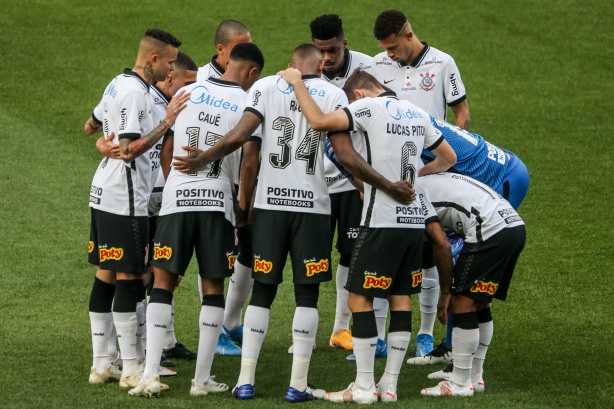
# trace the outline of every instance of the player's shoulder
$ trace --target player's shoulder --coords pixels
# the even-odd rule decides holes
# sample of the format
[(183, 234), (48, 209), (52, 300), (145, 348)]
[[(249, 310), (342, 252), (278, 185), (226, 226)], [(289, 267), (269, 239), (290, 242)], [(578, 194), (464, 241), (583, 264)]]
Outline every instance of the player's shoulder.
[(428, 45), (428, 49), (425, 55), (424, 61), (442, 61), (444, 64), (450, 62), (454, 62), (454, 58), (449, 54), (437, 48)]
[(398, 67), (398, 63), (394, 61), (388, 57), (386, 52), (381, 52), (373, 57), (372, 60), (372, 69), (376, 69), (390, 67)]
[(358, 67), (362, 68), (366, 70), (370, 68), (373, 60), (373, 57), (363, 53), (354, 50), (350, 50), (349, 53), (351, 57), (352, 61), (352, 67)]

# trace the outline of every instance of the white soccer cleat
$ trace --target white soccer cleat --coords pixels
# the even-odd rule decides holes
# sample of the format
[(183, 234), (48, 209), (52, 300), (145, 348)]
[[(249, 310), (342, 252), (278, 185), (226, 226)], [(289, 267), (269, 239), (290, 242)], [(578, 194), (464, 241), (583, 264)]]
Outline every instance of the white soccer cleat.
[(483, 380), (483, 376), (482, 373), (480, 373), (476, 375), (471, 377), (472, 385), (473, 387), (475, 392), (484, 392), (485, 390), (485, 384)]
[(397, 391), (396, 385), (389, 384), (385, 386), (378, 384), (377, 387), (377, 394), (380, 401), (386, 403), (393, 402), (397, 402), (397, 394), (396, 389)]
[(214, 380), (214, 376), (210, 376), (210, 378), (203, 384), (199, 384), (193, 378), (192, 385), (190, 391), (190, 396), (204, 396), (210, 393), (221, 393), (229, 390), (228, 384), (219, 383)]
[[(122, 388), (136, 388), (139, 384), (142, 378), (143, 374), (143, 369), (136, 371), (130, 375), (126, 376), (122, 375), (119, 382), (119, 386)], [(170, 389), (168, 385), (160, 382), (160, 389), (163, 391)]]
[(177, 374), (177, 372), (173, 370), (163, 366), (160, 366), (159, 375), (161, 377), (169, 377), (176, 376)]
[(432, 373), (427, 376), (428, 379), (438, 380), (447, 380), (451, 379), (453, 370), (453, 363), (451, 363), (443, 369)]
[(425, 396), (456, 396), (469, 397), (474, 395), (474, 389), (471, 384), (463, 386), (457, 384), (450, 380), (444, 380), (434, 387), (422, 389), (421, 394)]
[(370, 404), (378, 402), (378, 394), (375, 386), (373, 383), (368, 390), (359, 389), (353, 381), (346, 389), (338, 392), (329, 392), (324, 395), (324, 399), (332, 402), (341, 403), (347, 403)]
[(128, 394), (132, 396), (142, 396), (150, 398), (159, 396), (162, 389), (161, 384), (159, 380), (159, 376), (154, 376), (148, 381), (140, 381), (135, 388), (129, 390)]
[(98, 373), (95, 368), (91, 368), (89, 379), (89, 384), (99, 384), (106, 383), (114, 381), (116, 382), (120, 380), (122, 373), (120, 369), (117, 366), (111, 365), (102, 373)]
[(444, 342), (442, 343), (426, 355), (418, 357), (413, 357), (406, 360), (407, 364), (414, 365), (423, 365), (442, 364), (446, 364), (452, 362), (452, 350), (446, 346)]

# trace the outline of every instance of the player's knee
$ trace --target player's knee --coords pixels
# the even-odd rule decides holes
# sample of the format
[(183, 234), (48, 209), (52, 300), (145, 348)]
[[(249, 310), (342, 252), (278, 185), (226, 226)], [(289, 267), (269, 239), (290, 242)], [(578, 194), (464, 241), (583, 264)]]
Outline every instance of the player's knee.
[(319, 295), (319, 282), (314, 284), (295, 284), (294, 288), (296, 304), (297, 307), (317, 308), (317, 306)]
[(207, 295), (203, 295), (202, 300), (202, 306), (205, 306), (216, 307), (224, 309), (225, 307), (225, 303), (223, 294), (211, 294)]
[(173, 296), (173, 292), (160, 288), (153, 288), (150, 294), (149, 303), (155, 303), (172, 305)]
[(276, 296), (278, 288), (278, 284), (268, 284), (257, 281), (254, 282), (251, 299), (249, 305), (263, 308), (270, 309), (271, 306)]
[(424, 279), (424, 274), (421, 286), (422, 291), (429, 290), (437, 289), (439, 287), (439, 283), (437, 279), (425, 278)]

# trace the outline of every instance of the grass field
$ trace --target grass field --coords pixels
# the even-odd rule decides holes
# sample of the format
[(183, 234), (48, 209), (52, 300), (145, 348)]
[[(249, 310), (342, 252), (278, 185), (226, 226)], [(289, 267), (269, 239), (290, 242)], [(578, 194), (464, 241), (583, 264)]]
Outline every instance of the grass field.
[[(403, 7), (420, 39), (453, 55), (462, 73), (471, 110), (471, 130), (520, 155), (531, 172), (531, 187), (520, 212), (527, 225), (528, 243), (519, 262), (508, 302), (494, 305), (495, 334), (486, 364), (487, 392), (471, 399), (450, 400), (422, 398), (418, 390), (434, 383), (425, 377), (433, 368), (402, 367), (398, 405), (417, 407), (541, 408), (614, 408), (614, 380), (611, 367), (614, 315), (612, 305), (614, 246), (610, 240), (614, 178), (612, 130), (606, 123), (614, 108), (614, 54), (612, 50), (614, 10), (608, 0), (517, 1), (501, 2), (475, 0), (470, 2), (365, 0), (296, 2), (274, 1), (199, 2), (186, 0), (146, 2), (65, 0), (0, 1), (0, 71), (3, 75), (0, 96), (0, 308), (0, 408), (106, 407), (190, 408), (203, 406), (265, 408), (282, 405), (292, 359), (287, 353), (294, 300), (290, 283), (281, 286), (257, 372), (257, 400), (237, 403), (229, 394), (193, 399), (187, 395), (195, 364), (178, 362), (179, 376), (169, 381), (172, 389), (156, 402), (132, 398), (115, 385), (93, 386), (86, 381), (92, 359), (87, 308), (94, 268), (85, 262), (89, 230), (88, 189), (99, 158), (94, 146), (95, 138), (84, 136), (82, 127), (109, 80), (125, 67), (133, 67), (138, 40), (149, 26), (171, 31), (185, 43), (181, 48), (203, 66), (214, 53), (213, 32), (220, 21), (231, 17), (245, 23), (265, 55), (267, 76), (286, 66), (295, 45), (310, 41), (308, 23), (316, 15), (333, 12), (342, 16), (350, 48), (373, 55), (380, 51), (371, 33), (375, 17), (382, 9)], [(320, 329), (310, 371), (311, 382), (330, 391), (343, 388), (354, 379), (355, 364), (345, 360), (345, 352), (327, 347), (334, 314), (334, 283), (322, 287), (320, 302)], [(196, 349), (199, 306), (194, 268), (176, 293), (176, 329), (181, 342)], [(216, 357), (213, 370), (219, 380), (235, 385), (239, 370), (238, 358)], [(376, 378), (383, 372), (383, 362), (377, 361)], [(325, 402), (313, 402), (317, 407), (334, 406)]]

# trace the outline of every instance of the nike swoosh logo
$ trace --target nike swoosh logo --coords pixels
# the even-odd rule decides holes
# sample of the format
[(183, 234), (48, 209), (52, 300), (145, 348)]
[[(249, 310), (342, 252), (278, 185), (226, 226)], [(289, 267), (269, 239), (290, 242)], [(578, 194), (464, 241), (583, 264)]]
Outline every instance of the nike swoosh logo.
[(389, 81), (384, 80), (384, 84), (387, 84), (395, 80), (393, 79), (391, 80), (387, 80)]

